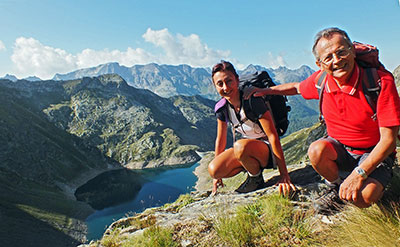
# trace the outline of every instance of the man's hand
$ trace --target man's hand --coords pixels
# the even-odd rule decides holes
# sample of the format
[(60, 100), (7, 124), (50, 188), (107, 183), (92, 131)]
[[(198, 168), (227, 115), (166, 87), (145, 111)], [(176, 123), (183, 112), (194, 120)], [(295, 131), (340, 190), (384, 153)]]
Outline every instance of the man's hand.
[(256, 92), (258, 92), (256, 91), (260, 89), (259, 88), (252, 86), (248, 86), (250, 87), (245, 87), (243, 91), (243, 98), (247, 100), (248, 99)]
[(362, 186), (363, 182), (363, 178), (354, 171), (343, 181), (343, 182), (340, 187), (339, 192), (339, 197), (343, 200), (351, 202), (355, 202), (359, 199), (358, 196)]
[(248, 99), (252, 96), (258, 97), (266, 95), (271, 91), (270, 88), (260, 88), (252, 86), (248, 86), (250, 87), (245, 87), (243, 91), (243, 98), (247, 100)]

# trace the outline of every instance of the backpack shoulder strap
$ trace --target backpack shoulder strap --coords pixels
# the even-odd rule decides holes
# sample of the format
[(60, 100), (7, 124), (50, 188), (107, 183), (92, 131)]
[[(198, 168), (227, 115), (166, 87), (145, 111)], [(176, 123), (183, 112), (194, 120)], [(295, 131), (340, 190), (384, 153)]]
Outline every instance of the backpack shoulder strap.
[(230, 122), (230, 121), (227, 110), (227, 104), (228, 104), (226, 99), (225, 98), (221, 98), (215, 105), (214, 110), (215, 113), (222, 111), (225, 117), (226, 122)]
[(363, 92), (365, 96), (368, 103), (373, 111), (374, 115), (372, 117), (375, 121), (376, 119), (377, 103), (379, 94), (381, 89), (380, 80), (376, 68), (363, 68), (364, 71), (362, 76), (362, 82)]
[(235, 136), (235, 127), (234, 127), (231, 119), (230, 116), (228, 106), (229, 108), (228, 104), (229, 104), (225, 98), (221, 98), (215, 105), (214, 110), (215, 113), (220, 112), (221, 112), (224, 114), (226, 122), (230, 126), (232, 134), (233, 142), (234, 143), (236, 139)]
[(325, 71), (321, 71), (319, 75), (317, 77), (316, 87), (318, 91), (319, 99), (319, 108), (320, 112), (319, 117), (320, 122), (323, 122), (322, 105), (323, 93), (325, 88), (326, 82), (327, 74)]

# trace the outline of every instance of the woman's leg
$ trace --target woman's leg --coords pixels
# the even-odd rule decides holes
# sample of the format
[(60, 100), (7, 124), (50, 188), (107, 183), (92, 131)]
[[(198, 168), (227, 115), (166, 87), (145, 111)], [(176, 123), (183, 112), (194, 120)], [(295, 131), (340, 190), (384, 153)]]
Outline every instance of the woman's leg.
[(210, 163), (208, 167), (209, 174), (210, 174), (212, 178), (216, 179), (225, 178), (231, 177), (237, 174), (244, 169), (239, 161), (235, 157), (233, 148), (231, 148), (226, 150), (214, 158)]
[(250, 174), (255, 175), (260, 172), (261, 167), (266, 167), (269, 160), (270, 151), (268, 145), (264, 142), (259, 140), (251, 139), (241, 139), (234, 143), (234, 153), (235, 157), (240, 163)]

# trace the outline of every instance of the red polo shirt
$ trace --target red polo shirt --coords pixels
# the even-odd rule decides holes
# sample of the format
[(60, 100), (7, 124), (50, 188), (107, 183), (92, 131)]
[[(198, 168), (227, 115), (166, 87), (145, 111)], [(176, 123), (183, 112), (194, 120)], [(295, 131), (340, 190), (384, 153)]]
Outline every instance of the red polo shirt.
[[(378, 74), (381, 80), (381, 91), (378, 98), (377, 107), (377, 120), (372, 120), (373, 111), (367, 101), (362, 90), (362, 84), (359, 71), (363, 69), (356, 65), (348, 84), (341, 88), (337, 84), (332, 76), (328, 75), (323, 97), (322, 110), (326, 124), (328, 134), (342, 143), (349, 146), (359, 148), (367, 148), (376, 145), (380, 138), (379, 127), (391, 127), (400, 125), (400, 99), (391, 73), (384, 71), (378, 70)], [(318, 91), (316, 87), (316, 78), (320, 71), (317, 71), (305, 80), (300, 83), (300, 92), (304, 99), (319, 99)]]

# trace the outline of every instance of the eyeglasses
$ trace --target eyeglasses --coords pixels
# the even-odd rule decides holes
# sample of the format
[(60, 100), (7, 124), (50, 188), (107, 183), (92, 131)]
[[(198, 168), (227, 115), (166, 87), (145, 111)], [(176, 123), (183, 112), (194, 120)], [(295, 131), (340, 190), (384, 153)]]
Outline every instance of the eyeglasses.
[(335, 55), (337, 59), (342, 59), (348, 57), (351, 51), (351, 47), (349, 47), (347, 48), (339, 49), (333, 53), (329, 54), (323, 58), (319, 59), (320, 62), (327, 66), (331, 65), (333, 61), (334, 55)]

